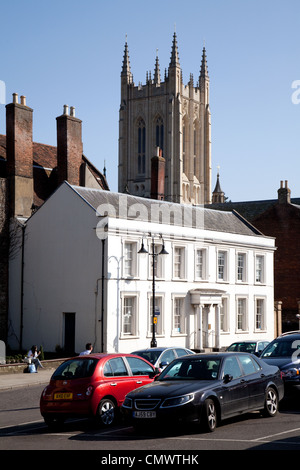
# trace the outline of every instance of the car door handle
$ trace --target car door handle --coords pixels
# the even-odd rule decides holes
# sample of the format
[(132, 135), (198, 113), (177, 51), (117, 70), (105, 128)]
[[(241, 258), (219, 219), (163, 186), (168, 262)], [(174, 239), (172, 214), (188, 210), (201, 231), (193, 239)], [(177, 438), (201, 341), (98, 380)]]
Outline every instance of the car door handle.
[(110, 383), (111, 386), (116, 386), (118, 384), (116, 383)]
[(265, 377), (265, 374), (262, 373), (261, 376), (262, 378)]
[(143, 382), (140, 380), (135, 383), (139, 384), (142, 384)]

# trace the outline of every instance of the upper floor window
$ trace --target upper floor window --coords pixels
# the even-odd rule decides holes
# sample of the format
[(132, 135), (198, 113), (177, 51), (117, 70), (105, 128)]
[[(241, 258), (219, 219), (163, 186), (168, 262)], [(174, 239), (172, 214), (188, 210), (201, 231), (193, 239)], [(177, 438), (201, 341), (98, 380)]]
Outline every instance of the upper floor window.
[(262, 255), (257, 255), (255, 261), (255, 282), (259, 283), (263, 283), (265, 274), (264, 271), (264, 256)]
[(137, 246), (136, 242), (127, 242), (127, 240), (124, 244), (124, 264), (123, 273), (124, 277), (135, 277), (137, 274)]
[(238, 253), (237, 256), (237, 280), (243, 282), (247, 281), (246, 280), (246, 254), (244, 253)]
[(218, 270), (217, 274), (218, 276), (218, 280), (221, 281), (226, 281), (227, 279), (227, 252), (225, 251), (219, 251), (218, 254), (218, 267), (217, 265)]
[(197, 249), (195, 255), (195, 278), (203, 280), (206, 279), (206, 268), (205, 270), (206, 264), (206, 250), (204, 249)]
[(141, 174), (145, 174), (145, 163), (146, 143), (146, 130), (145, 123), (143, 119), (138, 120), (138, 173)]
[[(164, 256), (160, 256), (158, 255), (162, 249), (162, 245), (160, 244), (158, 245), (154, 245), (154, 251), (156, 254), (156, 256), (154, 256), (154, 274), (156, 278), (163, 278), (163, 268)], [(149, 265), (151, 272), (149, 272), (149, 277), (152, 277), (153, 273), (153, 256), (149, 256), (150, 261)]]
[(174, 278), (180, 279), (184, 279), (185, 277), (185, 248), (183, 247), (175, 247), (174, 250), (174, 267), (173, 265), (174, 273)]

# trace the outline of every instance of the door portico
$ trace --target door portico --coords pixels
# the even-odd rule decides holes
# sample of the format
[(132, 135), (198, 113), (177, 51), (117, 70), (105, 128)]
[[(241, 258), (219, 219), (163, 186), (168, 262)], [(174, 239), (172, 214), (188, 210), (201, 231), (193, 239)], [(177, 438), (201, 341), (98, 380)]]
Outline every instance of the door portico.
[(191, 303), (194, 307), (195, 311), (195, 329), (194, 348), (201, 350), (205, 348), (211, 348), (220, 349), (220, 314), (222, 303), (222, 297), (225, 291), (213, 289), (195, 289), (190, 291), (190, 295)]

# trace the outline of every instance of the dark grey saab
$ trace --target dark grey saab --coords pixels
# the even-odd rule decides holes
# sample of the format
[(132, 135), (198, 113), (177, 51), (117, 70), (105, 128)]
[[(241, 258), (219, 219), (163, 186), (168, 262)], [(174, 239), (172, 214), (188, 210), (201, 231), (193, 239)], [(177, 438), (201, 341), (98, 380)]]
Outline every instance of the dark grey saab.
[(199, 354), (181, 357), (175, 360), (150, 384), (135, 390), (126, 395), (122, 408), (122, 412), (126, 420), (131, 422), (135, 427), (147, 427), (151, 424), (168, 424), (174, 421), (181, 422), (197, 421), (203, 425), (203, 430), (214, 431), (218, 422), (226, 418), (258, 410), (270, 417), (275, 416), (278, 410), (279, 402), (284, 396), (284, 387), (278, 367), (269, 365), (253, 355), (245, 353), (227, 353)]

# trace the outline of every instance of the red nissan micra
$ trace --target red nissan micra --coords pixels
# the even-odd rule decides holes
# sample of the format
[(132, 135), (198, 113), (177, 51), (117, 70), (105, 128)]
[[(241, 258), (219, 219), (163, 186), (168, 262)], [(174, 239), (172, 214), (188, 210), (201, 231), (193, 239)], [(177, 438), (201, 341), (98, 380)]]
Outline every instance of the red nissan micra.
[(148, 362), (140, 357), (130, 354), (106, 354), (102, 353), (75, 357), (65, 361), (58, 367), (51, 377), (49, 385), (43, 390), (40, 401), (40, 411), (46, 423), (50, 426), (61, 424), (69, 417), (82, 416), (95, 416), (103, 426), (108, 426), (114, 423), (117, 413), (125, 398), (126, 394), (132, 390), (152, 382), (159, 371)]

